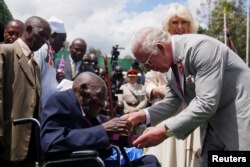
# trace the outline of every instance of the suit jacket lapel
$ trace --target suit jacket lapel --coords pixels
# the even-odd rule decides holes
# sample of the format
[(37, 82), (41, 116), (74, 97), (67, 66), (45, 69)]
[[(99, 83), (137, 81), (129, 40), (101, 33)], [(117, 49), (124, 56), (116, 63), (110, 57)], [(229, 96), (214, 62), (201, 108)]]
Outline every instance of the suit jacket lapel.
[(173, 88), (178, 96), (182, 98), (181, 99), (185, 100), (184, 99), (184, 98), (182, 94), (178, 88), (177, 86), (177, 82), (174, 74), (172, 70), (173, 69), (169, 69), (168, 76), (170, 83), (168, 83), (172, 86), (170, 87)]
[[(185, 77), (185, 55), (186, 57), (185, 50), (185, 46), (182, 44), (184, 43), (183, 40), (187, 39), (185, 38), (181, 38), (181, 36), (177, 35), (179, 36), (173, 36), (173, 41), (171, 42), (174, 42), (175, 50), (175, 57), (178, 59), (182, 59), (181, 63), (183, 64), (184, 68), (183, 67), (183, 72), (180, 72), (179, 65), (180, 64), (177, 64), (178, 68), (178, 72), (181, 86), (182, 92), (183, 90), (183, 96), (182, 94), (177, 87), (178, 92), (180, 92), (179, 94), (183, 97), (184, 100), (185, 98), (185, 88), (184, 84), (185, 80), (184, 81)], [(180, 40), (183, 42), (178, 42)], [(174, 77), (174, 73), (173, 76), (171, 77)]]
[(32, 72), (32, 70), (27, 61), (28, 61), (26, 57), (24, 56), (26, 55), (24, 55), (20, 57), (19, 62), (20, 65), (26, 76), (33, 86), (35, 86), (35, 78)]
[[(72, 71), (71, 67), (70, 58), (68, 57), (69, 58), (65, 59), (65, 67), (67, 70), (67, 75), (71, 77), (69, 78), (72, 79)], [(68, 55), (70, 56), (72, 55)], [(66, 71), (65, 72), (66, 74)]]
[(178, 72), (180, 80), (181, 88), (184, 94), (185, 91), (184, 90), (184, 70), (183, 73), (181, 73), (179, 68), (178, 67)]
[(28, 59), (26, 57), (23, 53), (21, 48), (17, 42), (15, 44), (16, 49), (17, 47), (16, 52), (16, 56), (18, 57), (20, 66), (23, 71), (25, 75), (32, 85), (33, 86), (35, 86), (35, 78), (32, 72), (32, 70), (28, 63)]
[(41, 83), (40, 70), (39, 65), (35, 62), (37, 61), (32, 62), (36, 65), (34, 65), (35, 73), (36, 73), (35, 76), (35, 81), (36, 87), (38, 90), (38, 95), (41, 96)]

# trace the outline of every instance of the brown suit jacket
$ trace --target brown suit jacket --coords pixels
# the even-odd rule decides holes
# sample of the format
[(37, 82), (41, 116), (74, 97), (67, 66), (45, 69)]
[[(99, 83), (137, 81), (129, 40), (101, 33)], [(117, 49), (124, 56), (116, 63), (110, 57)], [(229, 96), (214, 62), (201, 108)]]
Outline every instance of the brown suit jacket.
[(23, 160), (26, 156), (28, 151), (32, 128), (30, 124), (27, 124), (15, 126), (12, 125), (12, 120), (17, 118), (28, 117), (28, 118), (33, 117), (37, 118), (40, 111), (41, 103), (40, 97), (41, 93), (40, 78), (40, 73), (38, 65), (34, 62), (33, 71), (31, 67), (28, 63), (28, 60), (22, 51), (21, 47), (18, 42), (11, 44), (6, 44), (0, 45), (0, 159), (15, 161)]

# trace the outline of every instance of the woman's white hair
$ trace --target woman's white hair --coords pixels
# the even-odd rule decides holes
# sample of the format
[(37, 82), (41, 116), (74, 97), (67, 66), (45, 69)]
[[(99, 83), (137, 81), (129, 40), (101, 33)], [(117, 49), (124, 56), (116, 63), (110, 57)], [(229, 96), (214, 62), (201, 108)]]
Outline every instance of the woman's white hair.
[(168, 9), (166, 18), (165, 19), (162, 24), (162, 27), (164, 31), (169, 32), (169, 27), (171, 19), (176, 16), (181, 18), (189, 22), (190, 22), (190, 32), (188, 33), (197, 33), (199, 25), (198, 21), (194, 19), (192, 15), (190, 10), (185, 6), (178, 3), (174, 3), (170, 5)]

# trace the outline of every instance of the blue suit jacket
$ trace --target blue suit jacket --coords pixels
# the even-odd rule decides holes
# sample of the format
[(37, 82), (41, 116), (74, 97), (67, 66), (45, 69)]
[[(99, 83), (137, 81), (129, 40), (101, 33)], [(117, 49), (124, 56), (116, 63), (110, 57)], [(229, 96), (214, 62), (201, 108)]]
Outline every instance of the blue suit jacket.
[[(69, 152), (87, 149), (106, 150), (110, 145), (108, 136), (102, 126), (96, 120), (91, 126), (83, 115), (78, 102), (71, 88), (70, 89), (62, 92), (57, 92), (50, 98), (46, 104), (44, 109), (40, 116), (41, 122), (41, 131), (40, 133), (42, 150), (46, 153), (61, 152)], [(98, 125), (93, 126), (93, 124), (98, 124)]]

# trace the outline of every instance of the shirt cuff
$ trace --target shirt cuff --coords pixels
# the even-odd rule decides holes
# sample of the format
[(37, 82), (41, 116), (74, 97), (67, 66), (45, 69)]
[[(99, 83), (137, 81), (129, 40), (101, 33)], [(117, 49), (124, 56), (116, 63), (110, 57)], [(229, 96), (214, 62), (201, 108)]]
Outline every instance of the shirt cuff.
[(142, 110), (145, 112), (146, 116), (146, 125), (150, 125), (150, 117), (148, 109), (147, 108)]

